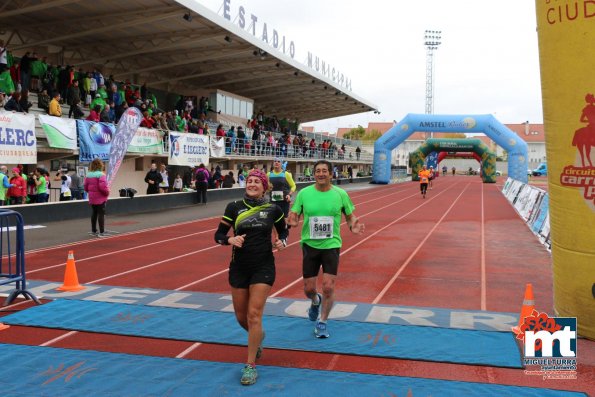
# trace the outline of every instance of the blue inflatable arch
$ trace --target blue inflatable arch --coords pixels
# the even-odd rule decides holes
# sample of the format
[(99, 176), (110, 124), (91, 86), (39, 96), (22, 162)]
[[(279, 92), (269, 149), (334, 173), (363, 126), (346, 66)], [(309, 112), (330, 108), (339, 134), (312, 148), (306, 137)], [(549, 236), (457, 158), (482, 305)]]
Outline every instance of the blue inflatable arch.
[(418, 114), (408, 114), (405, 118), (380, 137), (374, 144), (373, 183), (388, 184), (391, 179), (391, 160), (392, 150), (400, 144), (414, 132), (463, 133), (483, 133), (489, 137), (508, 152), (508, 176), (525, 183), (528, 183), (527, 168), (527, 157), (528, 151), (526, 142), (512, 131), (502, 124), (491, 115), (440, 115)]

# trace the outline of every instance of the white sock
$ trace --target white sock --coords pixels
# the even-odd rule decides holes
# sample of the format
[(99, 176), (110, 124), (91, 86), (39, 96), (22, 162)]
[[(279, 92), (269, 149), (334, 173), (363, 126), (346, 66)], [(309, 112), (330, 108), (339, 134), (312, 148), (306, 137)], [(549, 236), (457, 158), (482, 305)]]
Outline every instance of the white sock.
[(314, 305), (319, 305), (320, 303), (320, 298), (318, 294), (316, 294), (314, 299), (313, 302)]

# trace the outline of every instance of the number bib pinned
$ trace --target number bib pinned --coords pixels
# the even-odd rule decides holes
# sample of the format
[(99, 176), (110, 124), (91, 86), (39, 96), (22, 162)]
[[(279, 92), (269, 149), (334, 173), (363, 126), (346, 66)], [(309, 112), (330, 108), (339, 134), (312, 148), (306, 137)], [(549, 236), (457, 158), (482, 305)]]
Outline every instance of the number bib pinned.
[(283, 191), (272, 191), (271, 196), (271, 200), (274, 201), (283, 201), (284, 199)]
[(317, 217), (312, 217), (309, 219), (310, 233), (310, 239), (320, 239), (333, 238), (333, 233), (334, 217), (328, 216), (319, 216)]

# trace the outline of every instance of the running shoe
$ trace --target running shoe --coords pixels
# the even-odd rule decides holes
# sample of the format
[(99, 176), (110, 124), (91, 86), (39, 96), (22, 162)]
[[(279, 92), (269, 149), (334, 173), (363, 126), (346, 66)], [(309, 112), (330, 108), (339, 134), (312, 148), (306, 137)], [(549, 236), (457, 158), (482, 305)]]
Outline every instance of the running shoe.
[(319, 302), (316, 306), (313, 302), (308, 310), (308, 314), (310, 321), (316, 321), (318, 318), (320, 311), (320, 310), (322, 303), (322, 295), (319, 293), (317, 293), (319, 300)]
[(260, 345), (258, 348), (256, 355), (256, 359), (260, 359), (262, 355), (263, 349), (263, 342), (265, 338), (265, 332), (263, 331)]
[(257, 372), (256, 368), (248, 364), (246, 364), (242, 371), (241, 384), (244, 385), (252, 385), (256, 383), (257, 377)]
[(94, 232), (92, 231), (88, 233), (89, 235), (93, 236), (97, 236), (98, 234), (98, 232)]
[(314, 331), (316, 337), (319, 338), (327, 338), (330, 336), (328, 332), (326, 323), (325, 322), (317, 321), (316, 324)]
[(105, 233), (98, 233), (96, 236), (99, 238), (104, 238), (109, 236)]

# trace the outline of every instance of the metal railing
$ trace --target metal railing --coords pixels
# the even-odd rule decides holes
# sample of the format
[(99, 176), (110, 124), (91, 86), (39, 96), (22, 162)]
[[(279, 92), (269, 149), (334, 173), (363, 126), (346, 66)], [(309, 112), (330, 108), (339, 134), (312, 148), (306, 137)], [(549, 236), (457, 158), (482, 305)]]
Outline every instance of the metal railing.
[(15, 283), (15, 289), (10, 292), (3, 305), (7, 306), (19, 295), (23, 295), (24, 298), (34, 300), (38, 305), (40, 302), (35, 295), (26, 289), (25, 253), (24, 244), (24, 223), (21, 214), (11, 210), (0, 209), (0, 285)]

